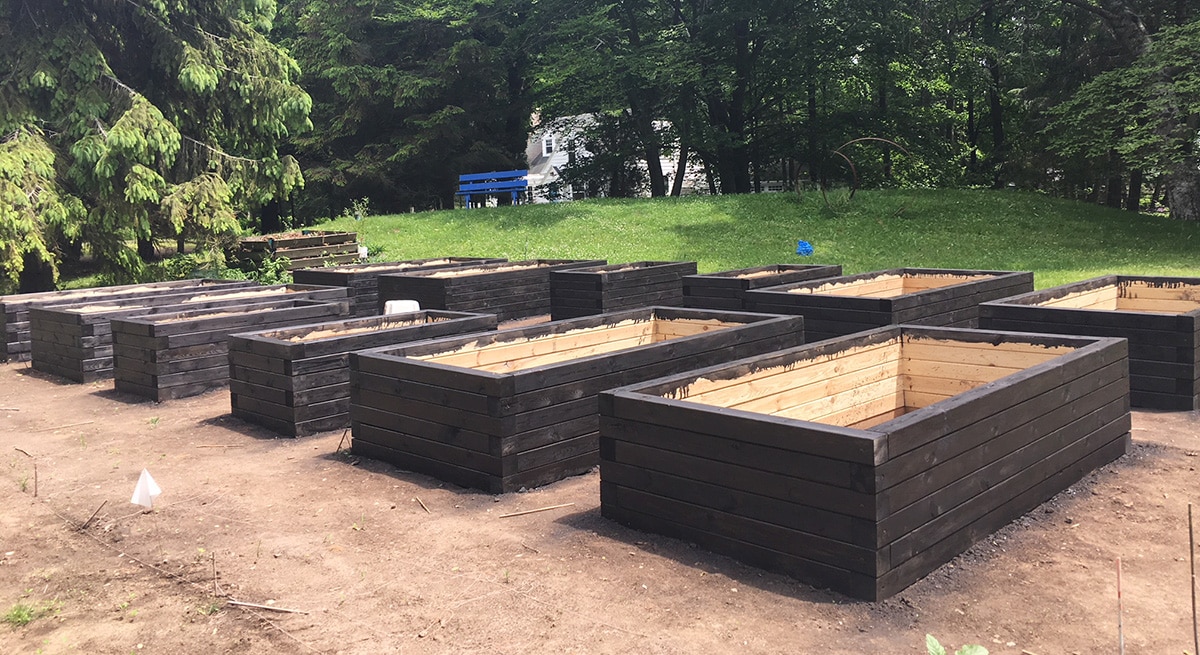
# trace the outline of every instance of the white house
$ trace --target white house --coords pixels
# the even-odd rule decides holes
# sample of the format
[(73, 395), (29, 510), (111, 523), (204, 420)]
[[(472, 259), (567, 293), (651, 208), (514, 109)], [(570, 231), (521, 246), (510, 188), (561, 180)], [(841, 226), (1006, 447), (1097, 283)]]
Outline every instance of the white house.
[[(582, 145), (584, 129), (594, 122), (592, 116), (585, 114), (539, 122), (539, 116), (534, 116), (534, 127), (527, 142), (528, 178), (532, 202), (546, 202), (584, 198), (585, 192), (560, 181), (562, 168), (591, 154)], [(707, 193), (708, 189), (703, 167), (693, 159), (689, 163), (683, 187), (683, 194)], [(659, 160), (670, 190), (678, 163), (677, 152), (673, 149)], [(667, 124), (660, 122), (655, 126), (661, 128)], [(645, 170), (645, 161), (638, 163)]]

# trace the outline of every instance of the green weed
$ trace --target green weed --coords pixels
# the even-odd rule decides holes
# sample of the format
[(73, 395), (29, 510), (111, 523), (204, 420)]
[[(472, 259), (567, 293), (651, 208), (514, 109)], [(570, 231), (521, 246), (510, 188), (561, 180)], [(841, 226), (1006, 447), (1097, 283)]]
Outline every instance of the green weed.
[(206, 616), (210, 616), (219, 612), (224, 608), (224, 601), (213, 601), (196, 607), (196, 611), (202, 615)]
[(20, 602), (16, 603), (0, 618), (0, 622), (6, 623), (15, 628), (27, 625), (35, 620), (56, 614), (61, 608), (61, 603), (53, 601), (48, 601), (40, 603), (30, 603)]

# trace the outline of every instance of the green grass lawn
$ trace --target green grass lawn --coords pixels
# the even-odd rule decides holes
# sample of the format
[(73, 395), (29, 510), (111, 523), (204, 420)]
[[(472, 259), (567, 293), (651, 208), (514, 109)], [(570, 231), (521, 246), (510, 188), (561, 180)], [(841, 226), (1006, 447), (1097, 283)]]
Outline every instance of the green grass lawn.
[[(830, 210), (819, 193), (754, 195), (645, 200), (604, 200), (368, 217), (360, 221), (345, 217), (313, 227), (320, 229), (356, 231), (378, 262), (441, 256), (492, 256), (513, 259), (555, 258), (606, 259), (612, 263), (646, 260), (696, 260), (702, 272), (780, 263), (842, 264), (847, 274), (901, 266), (1034, 271), (1039, 289), (1109, 273), (1200, 276), (1200, 226), (1026, 193), (965, 190), (894, 190), (861, 192), (852, 200), (830, 198), (836, 209)], [(798, 238), (811, 242), (815, 255), (801, 258), (794, 253)]]

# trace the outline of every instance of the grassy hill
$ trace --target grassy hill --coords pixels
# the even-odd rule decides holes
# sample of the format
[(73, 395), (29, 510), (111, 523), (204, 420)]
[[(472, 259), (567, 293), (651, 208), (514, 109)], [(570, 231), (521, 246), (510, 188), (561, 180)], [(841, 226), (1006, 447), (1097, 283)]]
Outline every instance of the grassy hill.
[[(314, 228), (356, 231), (378, 262), (438, 256), (502, 256), (511, 259), (554, 258), (600, 258), (614, 263), (645, 260), (696, 260), (702, 272), (778, 263), (842, 264), (847, 274), (902, 266), (1035, 271), (1039, 289), (1108, 273), (1200, 276), (1200, 226), (1026, 193), (965, 190), (894, 190), (859, 192), (853, 200), (831, 197), (832, 211), (818, 193), (705, 197), (647, 200), (601, 200), (495, 208), (336, 219)], [(812, 243), (815, 255), (801, 258), (794, 253), (798, 238)]]

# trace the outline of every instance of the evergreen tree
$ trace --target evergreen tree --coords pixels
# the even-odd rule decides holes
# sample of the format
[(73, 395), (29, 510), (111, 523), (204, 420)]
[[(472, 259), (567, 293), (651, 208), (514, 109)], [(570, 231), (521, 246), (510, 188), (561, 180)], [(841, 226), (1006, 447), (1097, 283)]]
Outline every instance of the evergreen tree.
[(14, 281), (31, 261), (54, 267), (66, 242), (82, 243), (116, 275), (136, 275), (156, 238), (185, 237), (211, 244), (218, 235), (238, 229), (241, 216), (303, 184), (297, 161), (278, 152), (281, 142), (307, 128), (311, 100), (294, 82), (299, 72), (295, 62), (266, 38), (276, 10), (274, 0), (73, 0), (69, 2), (0, 0), (0, 147), (0, 268)]
[(530, 0), (284, 0), (281, 12), (286, 44), (304, 69), (302, 84), (314, 95), (314, 120), (321, 128), (297, 141), (297, 152), (312, 186), (304, 212), (311, 217), (332, 215), (358, 197), (370, 197), (373, 208), (385, 211), (453, 207), (458, 174), (522, 168), (531, 108), (528, 89), (525, 40)]

